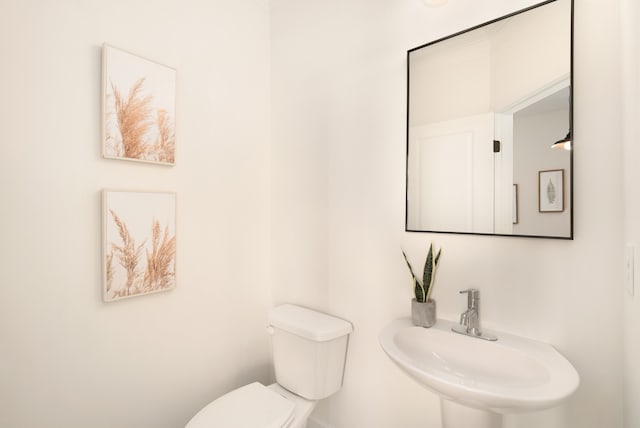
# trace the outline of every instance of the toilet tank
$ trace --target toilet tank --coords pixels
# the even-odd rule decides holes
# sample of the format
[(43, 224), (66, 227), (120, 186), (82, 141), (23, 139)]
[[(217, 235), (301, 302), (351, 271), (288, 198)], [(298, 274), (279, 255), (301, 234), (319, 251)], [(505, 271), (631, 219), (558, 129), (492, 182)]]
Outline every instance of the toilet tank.
[(349, 334), (353, 331), (352, 323), (342, 319), (296, 305), (284, 304), (273, 309), (268, 317), (272, 332), (273, 359), (277, 383), (288, 390), (309, 400), (319, 400), (330, 396), (341, 388), (343, 379)]

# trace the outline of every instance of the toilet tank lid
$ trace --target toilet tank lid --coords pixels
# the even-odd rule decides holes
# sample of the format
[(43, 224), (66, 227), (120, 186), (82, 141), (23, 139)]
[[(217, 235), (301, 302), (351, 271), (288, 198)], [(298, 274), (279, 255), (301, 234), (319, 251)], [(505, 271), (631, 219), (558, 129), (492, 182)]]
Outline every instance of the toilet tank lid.
[(320, 342), (327, 341), (350, 334), (353, 330), (352, 324), (345, 320), (323, 313), (296, 305), (288, 304), (284, 304), (275, 308), (270, 312), (269, 321), (271, 326), (311, 340)]

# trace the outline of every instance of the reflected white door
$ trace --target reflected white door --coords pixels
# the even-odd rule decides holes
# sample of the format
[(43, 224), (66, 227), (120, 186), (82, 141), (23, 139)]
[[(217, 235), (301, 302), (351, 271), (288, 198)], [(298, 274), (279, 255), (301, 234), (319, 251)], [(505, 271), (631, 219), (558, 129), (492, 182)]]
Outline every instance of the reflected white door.
[(494, 233), (493, 210), (494, 196), (493, 189), (494, 167), (493, 140), (493, 114), (486, 114), (411, 128), (409, 150), (408, 229), (417, 230), (450, 231), (480, 233)]

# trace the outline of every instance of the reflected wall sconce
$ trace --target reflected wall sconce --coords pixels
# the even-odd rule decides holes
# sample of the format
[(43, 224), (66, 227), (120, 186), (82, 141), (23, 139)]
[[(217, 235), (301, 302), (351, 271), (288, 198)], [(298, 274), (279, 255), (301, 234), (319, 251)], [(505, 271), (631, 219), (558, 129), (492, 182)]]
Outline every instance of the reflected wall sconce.
[(551, 145), (551, 148), (558, 149), (571, 150), (572, 141), (571, 140), (571, 132), (568, 132), (566, 136), (562, 139), (557, 141)]

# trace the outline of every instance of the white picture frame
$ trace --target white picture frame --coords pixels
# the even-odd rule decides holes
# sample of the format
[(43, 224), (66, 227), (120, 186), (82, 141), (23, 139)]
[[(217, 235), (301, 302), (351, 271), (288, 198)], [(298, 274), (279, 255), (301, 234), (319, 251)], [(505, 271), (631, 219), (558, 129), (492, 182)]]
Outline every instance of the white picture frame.
[(172, 192), (128, 191), (104, 189), (102, 193), (103, 277), (103, 301), (110, 302), (131, 297), (171, 290), (176, 287), (176, 194)]
[(176, 70), (106, 44), (104, 44), (102, 54), (102, 154), (104, 158), (144, 162), (168, 165), (175, 165), (175, 125), (176, 103)]
[(559, 169), (557, 170), (553, 170), (539, 171), (538, 187), (539, 213), (564, 212), (564, 169)]

